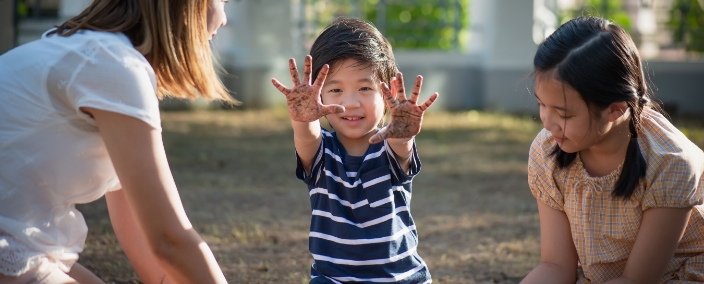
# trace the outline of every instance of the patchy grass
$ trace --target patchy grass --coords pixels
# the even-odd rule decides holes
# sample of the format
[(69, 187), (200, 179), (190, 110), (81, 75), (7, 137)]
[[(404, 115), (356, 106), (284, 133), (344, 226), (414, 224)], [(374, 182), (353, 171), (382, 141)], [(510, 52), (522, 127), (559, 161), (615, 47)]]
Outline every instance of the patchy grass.
[[(232, 283), (308, 283), (311, 258), (307, 246), (310, 210), (306, 186), (294, 177), (295, 161), (290, 123), (285, 108), (261, 111), (168, 112), (162, 113), (164, 142), (172, 171), (190, 220), (212, 249), (228, 280)], [(516, 283), (539, 262), (539, 228), (536, 203), (527, 186), (526, 165), (529, 144), (542, 126), (533, 118), (470, 111), (453, 113), (443, 112), (428, 113), (417, 141), (423, 167), (420, 175), (414, 180), (413, 211), (420, 237), (419, 253), (428, 264), (436, 283)], [(89, 224), (89, 235), (79, 261), (107, 281), (132, 283), (138, 279), (116, 240), (110, 224), (104, 200), (80, 206)], [(675, 120), (687, 135), (700, 146), (704, 148), (704, 121), (695, 119)]]

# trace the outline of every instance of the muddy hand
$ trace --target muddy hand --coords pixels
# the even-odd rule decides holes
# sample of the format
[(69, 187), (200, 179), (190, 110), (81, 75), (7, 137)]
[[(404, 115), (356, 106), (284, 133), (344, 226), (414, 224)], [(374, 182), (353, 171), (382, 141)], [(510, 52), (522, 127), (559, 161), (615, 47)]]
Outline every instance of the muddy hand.
[(423, 116), (426, 109), (430, 107), (440, 94), (436, 92), (426, 101), (421, 105), (417, 105), (417, 103), (423, 80), (422, 76), (417, 76), (413, 90), (410, 98), (406, 98), (402, 74), (399, 72), (392, 84), (395, 84), (395, 92), (394, 94), (384, 82), (381, 89), (390, 111), (390, 123), (370, 138), (369, 143), (378, 143), (388, 138), (412, 138), (420, 132)]
[(300, 82), (297, 68), (294, 58), (289, 59), (289, 65), (291, 77), (293, 85), (291, 89), (287, 88), (277, 80), (272, 78), (273, 85), (282, 93), (286, 96), (290, 116), (292, 120), (302, 122), (312, 122), (328, 114), (344, 112), (344, 107), (340, 105), (323, 105), (321, 99), (321, 89), (329, 70), (329, 65), (323, 66), (315, 81), (311, 86), (312, 58), (309, 54), (305, 59), (303, 82)]

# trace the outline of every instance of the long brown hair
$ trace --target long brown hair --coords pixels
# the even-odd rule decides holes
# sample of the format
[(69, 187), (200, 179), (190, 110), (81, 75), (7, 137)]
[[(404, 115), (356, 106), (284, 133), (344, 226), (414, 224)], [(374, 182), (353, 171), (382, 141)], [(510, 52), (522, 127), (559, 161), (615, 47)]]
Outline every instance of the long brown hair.
[(238, 103), (230, 97), (227, 90), (215, 72), (212, 60), (212, 53), (208, 42), (207, 25), (207, 9), (211, 0), (94, 0), (92, 4), (78, 15), (62, 24), (53, 32), (63, 36), (69, 36), (82, 29), (125, 33), (137, 50), (141, 52), (150, 63), (156, 74), (157, 82), (157, 95), (160, 99), (166, 96), (193, 99), (201, 96), (207, 99), (218, 99), (231, 104)]

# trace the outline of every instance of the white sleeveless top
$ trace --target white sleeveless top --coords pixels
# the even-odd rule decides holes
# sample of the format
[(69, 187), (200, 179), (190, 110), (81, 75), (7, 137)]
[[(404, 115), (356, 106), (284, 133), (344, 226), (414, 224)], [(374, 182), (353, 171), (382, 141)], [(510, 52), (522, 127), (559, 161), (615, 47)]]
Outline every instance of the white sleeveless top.
[(0, 251), (0, 274), (19, 275), (31, 268), (43, 257), (59, 263), (63, 271), (68, 271), (82, 250), (87, 234), (87, 227), (81, 213), (76, 210), (75, 204), (92, 202), (107, 192), (120, 189), (120, 184), (95, 122), (91, 117), (80, 111), (79, 107), (90, 107), (128, 115), (142, 120), (160, 131), (160, 120), (156, 90), (156, 77), (150, 64), (133, 46), (124, 34), (107, 32), (81, 31), (69, 37), (52, 35), (16, 48), (0, 56)]

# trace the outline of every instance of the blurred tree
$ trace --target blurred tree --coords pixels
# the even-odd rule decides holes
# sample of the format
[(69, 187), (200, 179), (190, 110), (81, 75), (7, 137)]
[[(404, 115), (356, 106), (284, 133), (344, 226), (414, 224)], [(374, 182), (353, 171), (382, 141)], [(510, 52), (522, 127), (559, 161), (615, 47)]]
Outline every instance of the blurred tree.
[(29, 12), (29, 9), (26, 4), (25, 1), (17, 1), (16, 4), (17, 14), (20, 18), (24, 18), (28, 16)]
[(674, 0), (670, 12), (670, 18), (668, 25), (673, 31), (673, 41), (678, 44), (683, 45), (687, 51), (704, 52), (704, 0)]
[(632, 27), (630, 16), (623, 8), (623, 0), (582, 0), (582, 6), (578, 9), (560, 11), (560, 18), (561, 24), (580, 16), (586, 16), (588, 15), (602, 17), (612, 21), (623, 28), (627, 31), (630, 31)]
[[(468, 43), (467, 32), (469, 24), (469, 14), (470, 0), (417, 0), (413, 1), (403, 0), (364, 0), (362, 5), (364, 13), (363, 17), (373, 22), (391, 42), (394, 48), (409, 49), (430, 49), (451, 50), (456, 49), (460, 50)], [(379, 17), (379, 12), (384, 12), (386, 17)]]
[(394, 48), (406, 49), (462, 50), (468, 41), (469, 15), (470, 0), (302, 0), (306, 7), (306, 19), (315, 22), (318, 29), (325, 27), (334, 18), (340, 16), (350, 16), (362, 18), (371, 22), (378, 28), (391, 43)]

